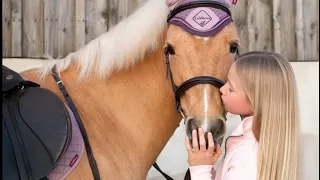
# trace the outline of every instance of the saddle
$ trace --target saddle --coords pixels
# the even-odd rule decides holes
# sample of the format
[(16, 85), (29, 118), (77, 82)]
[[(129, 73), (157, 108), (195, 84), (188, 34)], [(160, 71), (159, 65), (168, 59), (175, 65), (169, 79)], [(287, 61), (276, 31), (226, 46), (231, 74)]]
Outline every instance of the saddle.
[(57, 166), (61, 158), (67, 149), (71, 141), (71, 121), (67, 110), (64, 103), (52, 92), (33, 82), (24, 80), (18, 73), (2, 65), (2, 165), (2, 180), (33, 180), (48, 179), (46, 176)]

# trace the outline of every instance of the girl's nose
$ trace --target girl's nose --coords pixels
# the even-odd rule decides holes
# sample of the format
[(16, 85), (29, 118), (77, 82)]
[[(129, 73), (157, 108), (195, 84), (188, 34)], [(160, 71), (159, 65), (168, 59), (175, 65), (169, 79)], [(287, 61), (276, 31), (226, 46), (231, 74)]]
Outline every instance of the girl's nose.
[(225, 85), (221, 87), (220, 90), (221, 94), (226, 94), (224, 92), (225, 86)]

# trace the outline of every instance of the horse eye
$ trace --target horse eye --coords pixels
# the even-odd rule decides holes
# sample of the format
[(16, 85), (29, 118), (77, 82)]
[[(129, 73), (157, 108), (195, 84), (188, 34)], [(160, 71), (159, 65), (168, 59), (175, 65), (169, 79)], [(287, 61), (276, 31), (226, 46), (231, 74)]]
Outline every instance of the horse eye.
[(166, 48), (166, 50), (170, 55), (174, 55), (175, 53), (173, 46), (170, 44), (168, 44)]
[(239, 54), (239, 50), (238, 49), (239, 45), (237, 43), (234, 43), (230, 44), (230, 51), (229, 49), (230, 53), (235, 54)]

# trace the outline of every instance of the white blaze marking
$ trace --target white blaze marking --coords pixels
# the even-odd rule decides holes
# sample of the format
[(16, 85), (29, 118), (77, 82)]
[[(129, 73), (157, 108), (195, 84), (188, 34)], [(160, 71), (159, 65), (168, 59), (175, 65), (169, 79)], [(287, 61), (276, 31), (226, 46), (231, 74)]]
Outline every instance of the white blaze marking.
[(207, 91), (207, 87), (205, 87), (204, 90), (204, 94), (203, 98), (204, 102), (204, 118), (203, 122), (202, 127), (205, 132), (208, 130), (208, 118), (207, 120), (208, 116), (208, 107), (209, 109), (208, 104), (208, 98)]
[(207, 37), (195, 36), (197, 39), (203, 39), (206, 43), (210, 38), (211, 37)]

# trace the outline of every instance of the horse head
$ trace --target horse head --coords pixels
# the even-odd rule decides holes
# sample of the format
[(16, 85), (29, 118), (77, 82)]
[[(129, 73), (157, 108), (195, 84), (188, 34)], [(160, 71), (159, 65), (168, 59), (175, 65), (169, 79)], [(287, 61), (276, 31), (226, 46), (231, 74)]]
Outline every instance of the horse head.
[(223, 0), (194, 1), (186, 0), (168, 0), (167, 4), (171, 10), (168, 16), (168, 20), (169, 26), (166, 37), (165, 48), (167, 68), (167, 74), (171, 81), (173, 90), (175, 93), (175, 98), (178, 112), (182, 113), (186, 126), (186, 132), (191, 141), (193, 129), (203, 128), (205, 132), (211, 132), (214, 137), (215, 143), (221, 143), (226, 131), (226, 124), (225, 111), (221, 101), (219, 89), (226, 80), (228, 70), (238, 52), (239, 40), (235, 26), (232, 22), (232, 18), (229, 9), (230, 3)]

